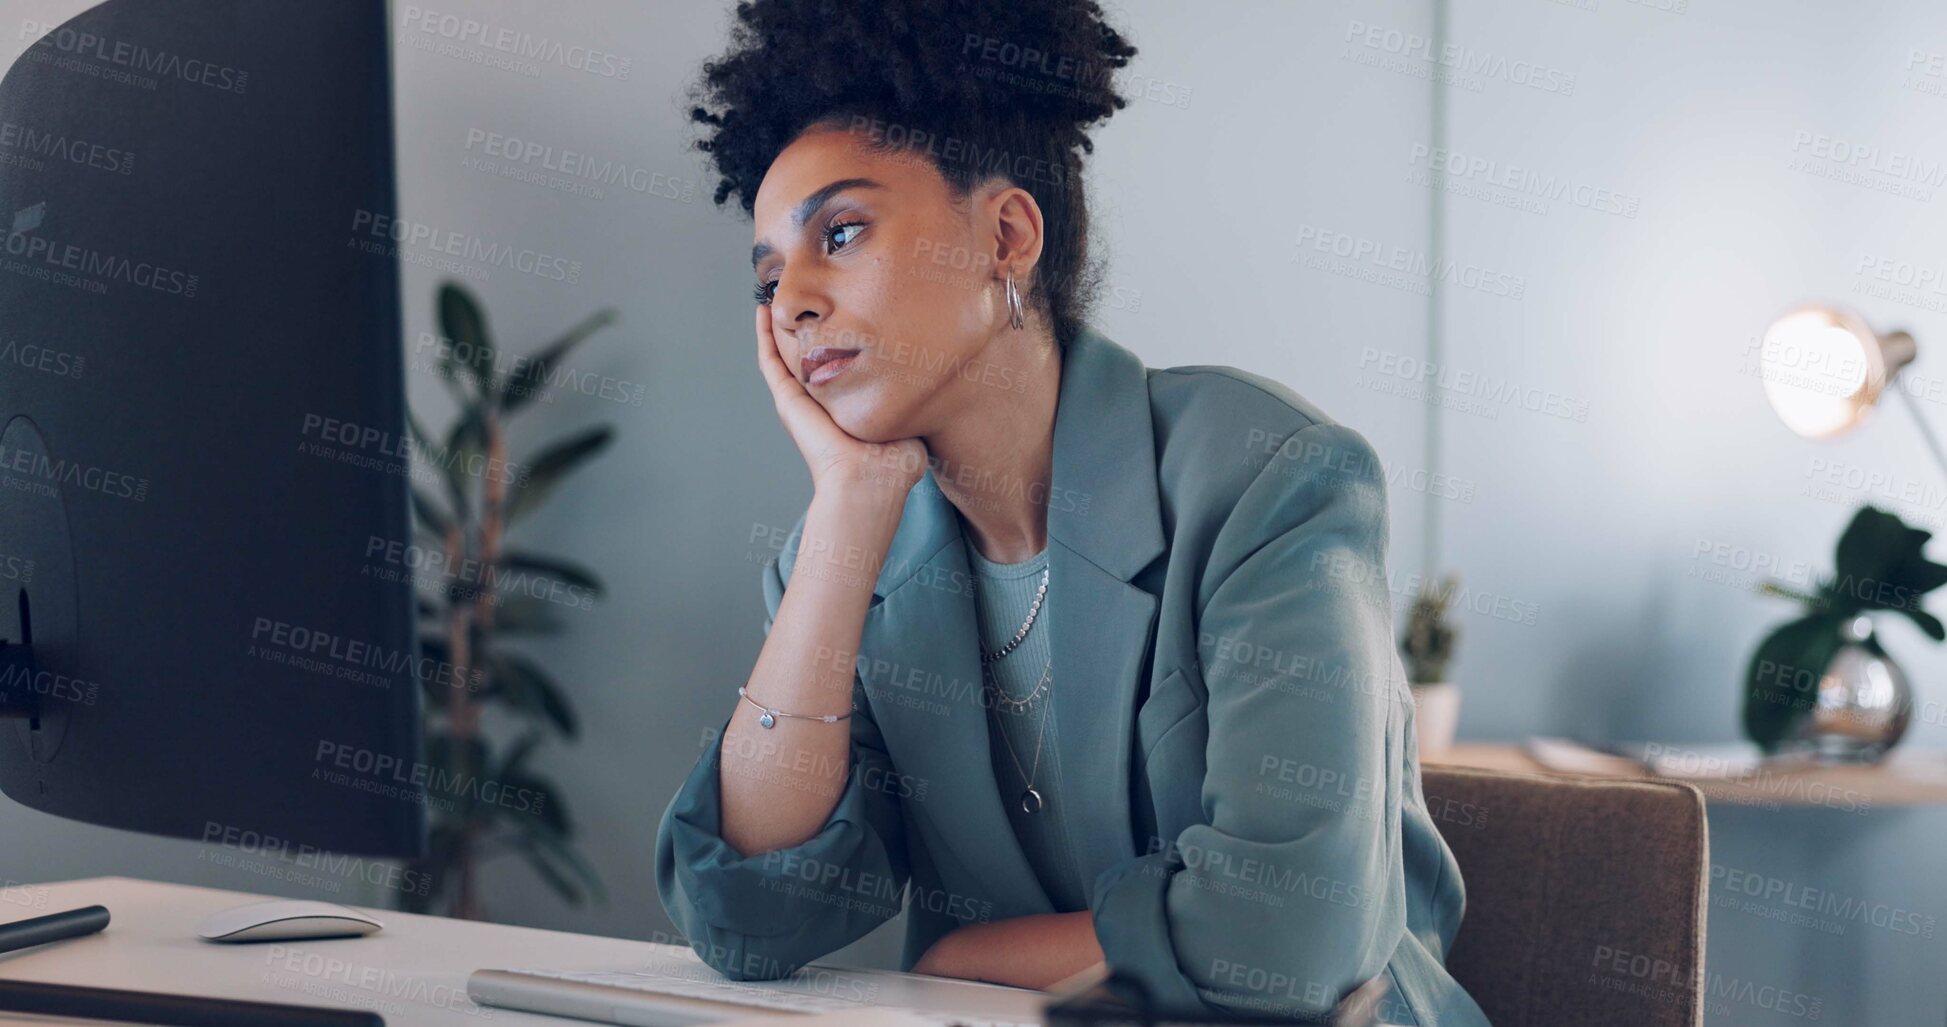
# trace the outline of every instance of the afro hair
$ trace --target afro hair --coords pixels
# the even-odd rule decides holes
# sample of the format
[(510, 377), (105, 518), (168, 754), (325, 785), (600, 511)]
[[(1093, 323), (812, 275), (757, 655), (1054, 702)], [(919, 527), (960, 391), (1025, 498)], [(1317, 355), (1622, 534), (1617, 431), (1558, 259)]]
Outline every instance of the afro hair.
[(1098, 0), (744, 0), (736, 5), (729, 51), (706, 63), (690, 92), (692, 121), (709, 127), (693, 146), (708, 155), (720, 177), (713, 200), (720, 208), (733, 193), (748, 215), (763, 177), (778, 154), (807, 129), (817, 126), (849, 127), (877, 152), (922, 155), (942, 176), (957, 199), (996, 175), (1028, 192), (1042, 208), (1045, 236), (1043, 253), (1026, 291), (1029, 302), (1046, 315), (1058, 343), (1065, 346), (1084, 324), (1100, 274), (1089, 261), (1087, 207), (1081, 174), (1082, 155), (1094, 150), (1087, 130), (1126, 105), (1111, 78), (1138, 51), (1105, 21)]

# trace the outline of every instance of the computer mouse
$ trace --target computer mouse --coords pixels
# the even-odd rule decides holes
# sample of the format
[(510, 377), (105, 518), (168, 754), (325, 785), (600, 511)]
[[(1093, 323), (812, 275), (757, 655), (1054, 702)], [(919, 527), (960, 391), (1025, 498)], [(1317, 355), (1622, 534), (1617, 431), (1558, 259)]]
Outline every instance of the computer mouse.
[(231, 908), (210, 915), (198, 925), (197, 933), (203, 940), (215, 942), (242, 942), (313, 939), (369, 935), (382, 929), (383, 924), (367, 914), (345, 906), (318, 901), (289, 900), (257, 903)]

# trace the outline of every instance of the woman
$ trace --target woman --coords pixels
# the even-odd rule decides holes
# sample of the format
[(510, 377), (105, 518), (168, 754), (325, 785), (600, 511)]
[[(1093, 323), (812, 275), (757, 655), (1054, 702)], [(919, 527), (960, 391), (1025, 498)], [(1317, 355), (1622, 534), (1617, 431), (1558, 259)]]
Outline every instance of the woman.
[(1108, 80), (1135, 52), (1090, 0), (887, 0), (877, 3), (762, 0), (738, 5), (733, 50), (707, 66), (692, 118), (714, 129), (700, 144), (755, 222), (756, 360), (814, 482), (813, 500), (763, 577), (767, 641), (722, 730), (670, 804), (658, 829), (657, 884), (670, 914), (708, 964), (735, 979), (777, 978), (854, 940), (906, 908), (905, 969), (1038, 988), (1107, 961), (1173, 1010), (1233, 1009), (1314, 1018), (1377, 977), (1388, 1023), (1474, 1025), (1486, 1020), (1441, 964), (1462, 914), (1462, 883), (1421, 797), (1409, 695), (1394, 647), (1384, 564), (1388, 514), (1379, 464), (1366, 441), (1281, 384), (1227, 367), (1152, 369), (1090, 325), (1084, 130), (1125, 105)]

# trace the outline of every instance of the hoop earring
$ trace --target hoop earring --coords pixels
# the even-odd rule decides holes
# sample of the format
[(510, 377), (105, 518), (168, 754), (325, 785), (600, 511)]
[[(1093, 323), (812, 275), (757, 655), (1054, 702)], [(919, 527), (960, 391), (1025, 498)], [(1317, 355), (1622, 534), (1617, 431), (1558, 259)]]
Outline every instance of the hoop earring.
[(1021, 299), (1013, 273), (1010, 269), (1005, 286), (1006, 299), (1008, 307), (1010, 327), (1017, 330), (1022, 329), (1025, 323)]

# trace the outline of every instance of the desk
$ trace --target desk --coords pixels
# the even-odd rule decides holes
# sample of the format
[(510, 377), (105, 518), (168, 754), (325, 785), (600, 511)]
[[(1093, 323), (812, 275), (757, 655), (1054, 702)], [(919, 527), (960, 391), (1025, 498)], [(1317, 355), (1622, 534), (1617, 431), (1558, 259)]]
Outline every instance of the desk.
[[(0, 919), (13, 920), (95, 904), (107, 906), (113, 919), (102, 933), (0, 956), (0, 978), (377, 1011), (393, 1026), (470, 1024), (564, 1027), (583, 1022), (473, 1004), (466, 994), (467, 975), (480, 968), (624, 969), (673, 955), (696, 964), (703, 973), (715, 975), (686, 947), (377, 910), (385, 930), (364, 938), (220, 945), (197, 940), (194, 927), (211, 912), (275, 897), (122, 878), (101, 878), (44, 885), (14, 885), (0, 895)], [(0, 1013), (0, 1024), (75, 1024), (81, 1021)]]
[[(1768, 808), (1848, 805), (1856, 809), (1947, 804), (1947, 753), (1937, 749), (1895, 749), (1884, 763), (1873, 765), (1810, 765), (1788, 768), (1766, 768), (1748, 776), (1735, 778), (1671, 778), (1697, 787), (1709, 802)], [(1475, 744), (1458, 744), (1426, 762), (1494, 770), (1536, 773), (1569, 773), (1537, 762), (1518, 744)], [(1649, 771), (1634, 761), (1618, 756), (1604, 759), (1598, 777), (1650, 778)]]

